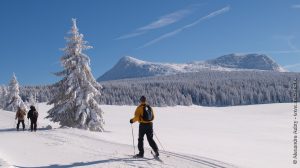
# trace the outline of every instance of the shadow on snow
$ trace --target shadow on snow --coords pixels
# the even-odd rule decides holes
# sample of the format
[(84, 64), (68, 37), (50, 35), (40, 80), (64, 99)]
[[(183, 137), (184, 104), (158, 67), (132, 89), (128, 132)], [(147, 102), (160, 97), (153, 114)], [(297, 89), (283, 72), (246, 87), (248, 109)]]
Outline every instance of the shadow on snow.
[(32, 167), (16, 166), (14, 167), (21, 168), (69, 168), (77, 166), (89, 166), (99, 164), (114, 162), (132, 162), (143, 161), (154, 160), (152, 159), (147, 158), (139, 159), (135, 159), (131, 157), (127, 157), (129, 158), (122, 158), (110, 159), (102, 160), (87, 162), (78, 162), (67, 165), (63, 165), (55, 164), (47, 166), (41, 166), (37, 167), (37, 166)]
[[(16, 128), (8, 128), (4, 129), (0, 129), (0, 133), (11, 132), (18, 132)], [(50, 128), (37, 128), (37, 131), (39, 131), (52, 130)], [(30, 129), (26, 128), (25, 127), (25, 131), (30, 131)], [(21, 127), (19, 130), (19, 132), (22, 132), (23, 131)]]

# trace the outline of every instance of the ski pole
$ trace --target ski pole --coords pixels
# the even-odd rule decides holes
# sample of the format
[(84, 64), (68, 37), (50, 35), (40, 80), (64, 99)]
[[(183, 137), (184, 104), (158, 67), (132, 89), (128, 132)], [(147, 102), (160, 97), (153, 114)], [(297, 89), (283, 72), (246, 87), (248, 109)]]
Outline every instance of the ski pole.
[(164, 152), (166, 152), (165, 149), (160, 141), (157, 136), (155, 132), (154, 133), (154, 134), (159, 143), (162, 148)]
[(135, 147), (134, 138), (133, 127), (131, 123), (132, 134), (133, 142), (134, 156), (135, 154)]
[(16, 128), (16, 119), (15, 119), (13, 127)]

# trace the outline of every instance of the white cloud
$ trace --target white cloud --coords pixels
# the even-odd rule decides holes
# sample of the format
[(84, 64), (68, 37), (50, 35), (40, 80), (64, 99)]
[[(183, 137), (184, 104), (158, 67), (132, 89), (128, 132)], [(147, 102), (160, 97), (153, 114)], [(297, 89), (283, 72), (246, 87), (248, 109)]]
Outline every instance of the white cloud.
[(160, 17), (156, 20), (150, 23), (145, 26), (138, 28), (133, 32), (128, 34), (123, 35), (115, 39), (118, 39), (116, 40), (126, 39), (138, 36), (146, 33), (151, 30), (162, 28), (175, 23), (181, 20), (187, 16), (195, 10), (195, 7), (199, 6), (199, 4), (195, 4), (197, 5), (192, 5), (184, 9), (179, 10), (174, 12)]
[(151, 45), (160, 41), (164, 39), (175, 35), (185, 30), (186, 29), (190, 28), (197, 25), (198, 24), (202, 21), (213, 18), (214, 17), (224, 13), (230, 10), (230, 6), (227, 6), (223, 8), (216, 11), (212, 12), (205, 16), (200, 18), (194, 22), (190, 24), (184, 26), (171, 32), (165, 34), (147, 43), (140, 47), (141, 48), (143, 48)]
[(183, 30), (184, 29), (177, 29), (177, 30), (167, 33), (153, 40), (152, 40), (149, 42), (138, 48), (138, 49), (146, 47), (158, 42), (164, 39), (175, 35)]
[(140, 31), (142, 32), (134, 32), (129, 34), (123, 35), (115, 39), (118, 40), (126, 39), (138, 36), (143, 34), (147, 32), (144, 31)]
[(191, 9), (184, 9), (177, 11), (161, 17), (157, 20), (143, 27), (136, 29), (140, 31), (156, 29), (167, 26), (171, 24), (175, 23), (182, 19), (186, 16), (192, 12)]
[(296, 36), (292, 35), (278, 35), (273, 37), (280, 40), (282, 40), (287, 44), (290, 49), (283, 51), (272, 51), (277, 53), (275, 54), (280, 53), (298, 53), (300, 52), (300, 48), (299, 48), (294, 44), (293, 40), (296, 39)]
[(294, 68), (298, 68), (299, 67), (300, 69), (300, 63), (298, 63), (289, 65), (282, 66), (287, 69)]
[(287, 42), (289, 47), (294, 50), (298, 50), (299, 51), (298, 47), (296, 47), (292, 41), (292, 39), (289, 39)]
[(276, 51), (265, 51), (265, 53), (274, 54), (285, 54), (296, 53), (300, 53), (300, 50), (280, 50)]
[(300, 53), (300, 50), (270, 50), (268, 51), (264, 50), (266, 51), (260, 50), (262, 51), (257, 51), (243, 52), (239, 52), (237, 53), (244, 54), (258, 53), (265, 54), (287, 54), (296, 53)]
[(295, 4), (291, 6), (291, 8), (298, 9), (300, 9), (300, 4)]

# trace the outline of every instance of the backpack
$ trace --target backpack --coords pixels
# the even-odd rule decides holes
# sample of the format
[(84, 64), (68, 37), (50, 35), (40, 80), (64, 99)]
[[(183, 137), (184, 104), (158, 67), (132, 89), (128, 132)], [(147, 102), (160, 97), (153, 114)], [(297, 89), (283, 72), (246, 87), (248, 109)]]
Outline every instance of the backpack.
[(37, 111), (33, 111), (32, 117), (33, 119), (37, 119), (38, 117), (38, 112)]
[(21, 118), (22, 116), (21, 112), (19, 110), (17, 113), (17, 118)]
[(25, 112), (21, 110), (22, 111), (17, 111), (17, 118), (23, 118), (24, 115), (25, 117), (26, 113)]
[(153, 111), (151, 107), (149, 105), (145, 105), (144, 107), (143, 105), (143, 112), (142, 119), (145, 121), (152, 121), (154, 117), (153, 115)]

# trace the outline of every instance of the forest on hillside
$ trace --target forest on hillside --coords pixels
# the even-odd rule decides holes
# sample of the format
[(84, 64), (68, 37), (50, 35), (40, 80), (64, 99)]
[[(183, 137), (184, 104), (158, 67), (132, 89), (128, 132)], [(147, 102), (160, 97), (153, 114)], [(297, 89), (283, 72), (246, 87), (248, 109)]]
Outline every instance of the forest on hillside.
[[(294, 73), (288, 72), (282, 73), (266, 71), (233, 71), (229, 72), (211, 71), (205, 71), (201, 72), (181, 74), (168, 76), (152, 77), (132, 79), (119, 80), (102, 82), (103, 87), (103, 95), (100, 100), (105, 104), (130, 105), (137, 104), (140, 95), (144, 95), (148, 97), (148, 101), (155, 106), (193, 105), (192, 104), (204, 106), (224, 106), (241, 105), (258, 104), (275, 103), (292, 102), (293, 88), (293, 82), (295, 78), (300, 79), (300, 73)], [(300, 80), (298, 81), (298, 89), (299, 87)], [(299, 90), (297, 93), (299, 99)]]
[[(99, 83), (103, 86), (99, 100), (101, 104), (118, 105), (135, 105), (139, 103), (139, 96), (144, 95), (148, 98), (148, 102), (154, 106), (194, 105), (209, 106), (224, 106), (243, 105), (256, 104), (277, 103), (292, 102), (293, 96), (293, 83), (296, 77), (298, 80), (297, 84), (298, 88), (297, 96), (299, 102), (300, 94), (300, 73), (286, 72), (254, 71), (234, 71), (230, 72), (212, 71), (202, 71), (204, 72), (188, 73), (175, 75), (129, 79), (107, 81)], [(55, 87), (50, 85), (46, 86), (20, 86), (20, 96), (24, 101), (28, 101), (33, 95), (38, 102), (48, 102), (53, 96), (55, 92)], [(0, 86), (0, 94), (5, 95), (5, 86)]]
[[(137, 105), (140, 95), (145, 95), (148, 99), (149, 103), (155, 106), (166, 106), (185, 105), (218, 106), (246, 105), (255, 104), (277, 103), (292, 102), (293, 96), (293, 83), (295, 78), (298, 78), (298, 87), (299, 89), (300, 77), (300, 73), (286, 72), (282, 73), (266, 71), (234, 71), (230, 72), (210, 71), (203, 71), (203, 72), (180, 74), (176, 75), (128, 79), (100, 82), (103, 87), (101, 95), (99, 98), (102, 104), (117, 105)], [(51, 99), (55, 91), (53, 86), (24, 86), (20, 88), (20, 96), (25, 101), (30, 97), (35, 96), (38, 102), (46, 102)], [(300, 97), (298, 89), (297, 96)]]

